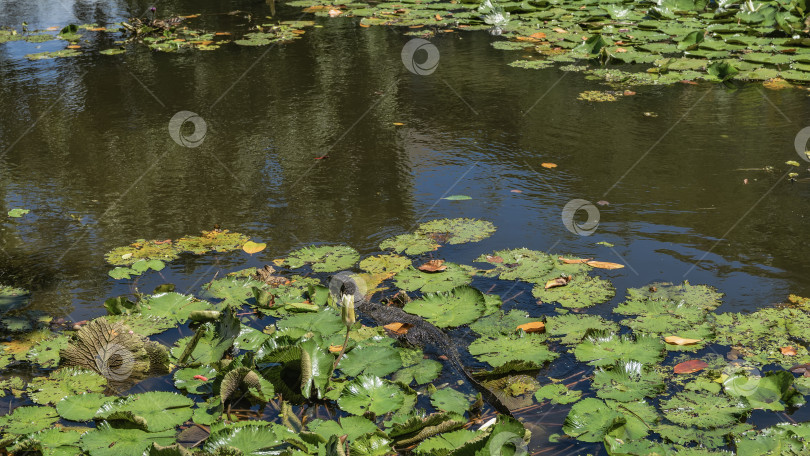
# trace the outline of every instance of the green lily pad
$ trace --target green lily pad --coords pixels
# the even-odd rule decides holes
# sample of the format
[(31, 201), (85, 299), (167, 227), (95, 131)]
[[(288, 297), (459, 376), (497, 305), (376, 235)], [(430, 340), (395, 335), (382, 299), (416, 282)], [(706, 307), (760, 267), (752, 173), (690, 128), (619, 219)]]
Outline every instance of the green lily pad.
[(59, 401), (56, 405), (56, 410), (62, 418), (73, 421), (89, 421), (93, 419), (101, 406), (116, 399), (117, 398), (98, 393), (83, 393), (81, 394), (68, 396)]
[(59, 419), (56, 411), (53, 407), (45, 406), (17, 407), (10, 413), (0, 417), (0, 429), (4, 434), (23, 435), (33, 433), (50, 427)]
[(355, 377), (364, 374), (383, 377), (393, 372), (402, 367), (402, 361), (399, 354), (399, 349), (391, 347), (379, 346), (357, 347), (345, 354), (338, 365), (338, 368), (344, 373), (349, 376)]
[(717, 395), (706, 392), (682, 391), (671, 398), (661, 402), (661, 407), (666, 418), (673, 423), (683, 426), (694, 426), (700, 428), (713, 428), (729, 426), (740, 421), (741, 417), (747, 414), (750, 409), (744, 400), (723, 395)]
[(102, 392), (107, 383), (106, 379), (95, 372), (66, 367), (52, 372), (48, 377), (39, 377), (32, 379), (27, 388), (28, 395), (35, 403), (42, 404), (56, 404), (64, 398), (86, 392)]
[(406, 312), (421, 316), (436, 326), (441, 328), (461, 326), (472, 322), (484, 314), (485, 306), (485, 300), (483, 294), (476, 289), (468, 286), (461, 286), (444, 293), (430, 293), (419, 299), (407, 303), (403, 309)]
[(153, 391), (145, 393), (132, 395), (102, 405), (98, 411), (96, 417), (108, 420), (124, 420), (143, 430), (151, 432), (158, 432), (172, 429), (190, 419), (192, 415), (191, 407), (194, 403), (191, 399), (175, 393), (159, 391)]
[(437, 249), (440, 246), (430, 238), (420, 234), (402, 234), (382, 241), (379, 246), (381, 250), (392, 250), (399, 253), (404, 253), (408, 255), (420, 255)]
[(446, 242), (452, 245), (473, 242), (477, 242), (491, 236), (496, 230), (495, 226), (490, 222), (482, 220), (463, 218), (458, 218), (454, 219), (440, 219), (430, 221), (420, 224), (415, 233), (430, 237), (435, 240), (438, 238), (446, 239)]
[(30, 213), (30, 210), (28, 209), (15, 208), (8, 211), (8, 216), (14, 218), (20, 218), (24, 215)]
[(169, 445), (175, 442), (175, 430), (169, 430), (153, 433), (149, 433), (139, 429), (114, 428), (103, 421), (97, 428), (86, 433), (81, 438), (81, 448), (92, 456), (117, 456), (125, 454), (130, 455), (140, 455), (154, 443), (161, 445)]
[(655, 364), (663, 360), (664, 348), (663, 344), (659, 338), (641, 335), (634, 339), (625, 335), (620, 336), (615, 334), (593, 331), (580, 343), (574, 348), (574, 354), (578, 360), (593, 366), (604, 366), (611, 365), (619, 361), (636, 361), (643, 364)]
[(379, 415), (394, 411), (403, 406), (405, 399), (405, 393), (398, 387), (389, 381), (370, 375), (361, 375), (348, 384), (344, 389), (338, 400), (338, 405), (348, 413), (359, 415), (369, 412)]
[(353, 248), (346, 246), (308, 246), (293, 252), (286, 258), (285, 263), (290, 268), (299, 268), (307, 264), (311, 264), (314, 271), (319, 272), (335, 272), (350, 268), (356, 264), (360, 257), (358, 252)]
[(446, 387), (438, 390), (431, 395), (431, 404), (438, 409), (447, 412), (456, 413), (462, 415), (466, 412), (470, 405), (470, 402), (466, 395), (454, 389)]
[(574, 276), (565, 286), (546, 289), (540, 283), (533, 288), (533, 296), (544, 302), (557, 302), (564, 307), (573, 308), (581, 308), (590, 307), (610, 300), (615, 294), (615, 290), (611, 283), (598, 277), (591, 277), (583, 275)]
[(599, 368), (594, 373), (593, 383), (597, 396), (604, 399), (611, 399), (620, 402), (629, 402), (641, 400), (645, 397), (653, 397), (664, 391), (665, 386), (661, 375), (648, 367), (634, 361), (618, 362), (609, 369)]
[(545, 385), (535, 392), (534, 398), (540, 402), (548, 399), (553, 404), (558, 404), (562, 405), (577, 402), (581, 397), (583, 392), (576, 390), (571, 390), (562, 384), (555, 383)]
[(470, 353), (480, 361), (489, 363), (493, 367), (501, 366), (511, 361), (526, 361), (541, 365), (556, 358), (558, 354), (549, 350), (545, 342), (546, 338), (543, 334), (532, 333), (507, 337), (503, 336), (498, 338), (482, 337), (472, 342), (468, 348)]
[(473, 280), (470, 271), (463, 266), (453, 263), (445, 263), (446, 268), (444, 271), (431, 273), (418, 270), (412, 267), (408, 267), (394, 276), (394, 283), (398, 288), (408, 291), (415, 291), (420, 290), (425, 293), (438, 292), (445, 292), (459, 286), (468, 284)]

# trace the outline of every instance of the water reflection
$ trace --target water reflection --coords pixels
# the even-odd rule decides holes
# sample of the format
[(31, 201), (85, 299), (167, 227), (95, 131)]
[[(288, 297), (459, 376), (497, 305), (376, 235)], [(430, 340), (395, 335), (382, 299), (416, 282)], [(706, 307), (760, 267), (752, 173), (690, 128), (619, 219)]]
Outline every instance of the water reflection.
[[(370, 252), (382, 238), (411, 229), (420, 219), (447, 216), (483, 217), (495, 221), (500, 231), (488, 242), (452, 250), (463, 261), (495, 248), (524, 246), (627, 262), (633, 266), (614, 276), (618, 287), (639, 286), (655, 280), (705, 282), (721, 287), (733, 308), (754, 308), (782, 298), (787, 292), (810, 293), (808, 252), (802, 237), (808, 198), (807, 184), (778, 181), (787, 160), (795, 159), (792, 143), (808, 112), (801, 91), (765, 92), (751, 85), (732, 91), (713, 85), (637, 88), (638, 94), (615, 103), (594, 104), (576, 101), (576, 94), (593, 86), (576, 73), (518, 70), (505, 65), (522, 53), (493, 50), (487, 33), (447, 34), (433, 40), (442, 55), (437, 72), (429, 76), (416, 76), (403, 68), (399, 52), (408, 38), (397, 29), (357, 27), (352, 19), (322, 21), (299, 41), (270, 48), (227, 47), (214, 52), (157, 53), (141, 48), (113, 58), (89, 52), (79, 58), (29, 62), (22, 57), (35, 49), (33, 42), (0, 44), (0, 101), (5, 109), (0, 125), (0, 189), (3, 208), (31, 207), (32, 215), (2, 224), (7, 271), (41, 268), (38, 274), (54, 278), (40, 283), (36, 301), (43, 307), (56, 300), (68, 311), (99, 311), (99, 300), (119, 290), (106, 277), (103, 253), (138, 238), (172, 238), (220, 225), (245, 232), (270, 244), (265, 260), (308, 242), (346, 242)], [(2, 13), (2, 24), (61, 25), (69, 21), (106, 23), (146, 11), (151, 3), (65, 2), (66, 8), (47, 7), (51, 2), (8, 2)], [(202, 13), (201, 23), (213, 30), (246, 28), (246, 17), (268, 16), (271, 8), (262, 2), (237, 15), (216, 15), (245, 5), (161, 1), (159, 15)], [(574, 198), (610, 203), (600, 207), (602, 221), (594, 237), (580, 237), (567, 232), (559, 219), (563, 204)], [(200, 114), (209, 129), (202, 146), (193, 149), (180, 146), (167, 133), (169, 118), (183, 109)], [(239, 255), (223, 259), (197, 259), (193, 269), (174, 268), (180, 275), (216, 261), (244, 263)], [(439, 199), (449, 194), (470, 194), (472, 202), (452, 202)], [(95, 35), (86, 47), (110, 46), (109, 37)], [(280, 17), (299, 18), (298, 11), (279, 5)], [(773, 165), (778, 171), (736, 171)], [(595, 244), (602, 239), (616, 245), (613, 249)], [(560, 165), (554, 169), (541, 168), (543, 161)]]

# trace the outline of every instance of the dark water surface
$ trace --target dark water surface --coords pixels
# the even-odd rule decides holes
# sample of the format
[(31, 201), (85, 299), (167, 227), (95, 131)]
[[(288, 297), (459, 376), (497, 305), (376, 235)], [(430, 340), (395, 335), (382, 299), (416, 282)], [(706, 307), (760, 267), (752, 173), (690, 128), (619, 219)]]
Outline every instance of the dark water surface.
[[(297, 42), (258, 48), (228, 46), (209, 52), (158, 53), (141, 46), (119, 56), (101, 56), (91, 52), (81, 57), (30, 62), (22, 56), (37, 50), (38, 43), (0, 43), (0, 214), (16, 206), (33, 210), (25, 218), (4, 220), (0, 228), (0, 279), (34, 289), (34, 306), (76, 320), (103, 314), (102, 300), (130, 290), (108, 278), (103, 253), (139, 238), (168, 239), (201, 232), (217, 224), (268, 243), (268, 249), (252, 258), (243, 253), (184, 258), (144, 282), (177, 282), (179, 291), (194, 292), (217, 273), (264, 263), (308, 242), (346, 243), (370, 254), (384, 238), (412, 230), (419, 221), (442, 217), (472, 217), (493, 220), (499, 231), (484, 242), (445, 249), (442, 254), (467, 263), (482, 252), (521, 246), (628, 264), (624, 269), (603, 273), (615, 282), (620, 300), (626, 288), (663, 280), (711, 284), (727, 295), (721, 311), (746, 311), (784, 300), (788, 293), (810, 295), (810, 247), (806, 217), (810, 212), (810, 186), (800, 180), (807, 176), (807, 162), (801, 161), (799, 182), (788, 182), (786, 160), (800, 160), (794, 148), (795, 135), (810, 122), (810, 104), (806, 90), (769, 91), (758, 85), (738, 85), (736, 91), (714, 84), (637, 87), (638, 94), (610, 104), (577, 101), (579, 92), (606, 88), (582, 75), (554, 69), (534, 71), (507, 66), (524, 53), (493, 50), (491, 35), (477, 32), (448, 33), (432, 39), (441, 54), (438, 70), (430, 76), (413, 75), (403, 66), (399, 52), (410, 38), (397, 28), (361, 28), (353, 18), (322, 20)], [(42, 27), (93, 22), (103, 25), (147, 10), (148, 2), (0, 1), (0, 25)], [(157, 4), (166, 15), (204, 13), (198, 24), (217, 30), (246, 30), (244, 19), (215, 14), (241, 8), (260, 18), (271, 12), (264, 2), (162, 1)], [(579, 236), (566, 230), (560, 217), (563, 205), (574, 198), (610, 203), (600, 207), (601, 222), (593, 236)], [(197, 112), (209, 128), (201, 146), (181, 147), (169, 135), (168, 122), (179, 111)], [(110, 47), (112, 39), (100, 35), (84, 47)], [(299, 19), (297, 9), (279, 6), (280, 18)], [(453, 193), (472, 196), (470, 202), (440, 200)], [(771, 165), (775, 171), (739, 171)], [(540, 167), (546, 161), (560, 165), (553, 170)]]

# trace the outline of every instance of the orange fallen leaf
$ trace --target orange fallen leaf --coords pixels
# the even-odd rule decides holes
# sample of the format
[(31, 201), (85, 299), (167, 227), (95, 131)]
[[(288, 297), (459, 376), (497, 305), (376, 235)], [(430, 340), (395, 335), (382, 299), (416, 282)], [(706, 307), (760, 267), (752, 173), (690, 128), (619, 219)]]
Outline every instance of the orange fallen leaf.
[(173, 242), (169, 239), (165, 239), (167, 240), (159, 241), (154, 241), (154, 244), (159, 245), (166, 244), (170, 244)]
[(442, 17), (438, 14), (437, 13), (434, 17), (436, 21), (441, 21), (442, 19)]
[(572, 277), (570, 275), (566, 277), (560, 277), (553, 279), (549, 280), (545, 285), (545, 289), (548, 289), (567, 285), (571, 281)]
[(687, 374), (697, 372), (709, 366), (705, 361), (695, 359), (680, 363), (674, 366), (674, 374)]
[(438, 358), (442, 360), (445, 360), (446, 361), (450, 359), (445, 355), (439, 355)]
[(215, 36), (228, 36), (232, 34), (229, 32), (217, 32), (216, 31)]
[(569, 32), (561, 28), (553, 28), (552, 30), (557, 33), (562, 34), (566, 34)]
[(629, 90), (625, 90), (623, 93), (624, 96), (631, 96), (636, 95), (636, 92)]
[(522, 193), (522, 190), (517, 189), (513, 189), (511, 190), (510, 191), (510, 192), (515, 193)]
[(701, 341), (703, 339), (692, 339), (684, 338), (677, 336), (665, 336), (665, 341), (669, 344), (677, 345), (681, 346), (688, 345), (693, 345)]
[(796, 356), (797, 354), (796, 350), (791, 346), (787, 346), (785, 347), (781, 347), (780, 350), (783, 355), (788, 356)]
[(330, 345), (328, 348), (329, 352), (332, 353), (338, 353), (342, 350), (343, 346), (341, 345)]
[(517, 326), (516, 330), (522, 330), (527, 333), (544, 332), (545, 330), (545, 326), (543, 322), (530, 322)]
[(72, 44), (67, 46), (68, 49), (79, 49), (82, 47), (79, 45)]
[(617, 53), (624, 53), (628, 52), (627, 49), (619, 47), (614, 51)]
[(196, 18), (200, 16), (200, 14), (193, 14), (191, 15), (181, 16), (182, 18), (187, 19)]
[(537, 40), (541, 40), (545, 38), (546, 38), (547, 35), (545, 33), (541, 32), (538, 32), (531, 35), (529, 36)]
[(369, 28), (370, 26), (371, 25), (367, 24), (361, 22), (359, 25), (364, 28)]
[(556, 168), (558, 165), (554, 163), (542, 163), (541, 165), (542, 167), (551, 169), (552, 168)]
[(626, 267), (621, 264), (608, 262), (598, 261), (591, 260), (586, 262), (587, 265), (597, 268), (606, 269), (620, 269)]
[(294, 34), (299, 35), (305, 34), (307, 32), (304, 30), (297, 29), (290, 31)]
[(487, 255), (486, 258), (487, 261), (491, 263), (503, 263), (503, 258), (499, 256), (495, 256)]
[(434, 259), (435, 260), (430, 260), (424, 264), (418, 267), (418, 269), (425, 272), (439, 272), (444, 271), (448, 266), (444, 265), (445, 261), (444, 260)]
[(455, 31), (451, 29), (444, 29), (446, 30), (441, 30), (441, 32), (446, 33), (451, 33)]
[(330, 9), (328, 13), (329, 16), (332, 17), (336, 17), (344, 13), (343, 12), (343, 11), (335, 9)]
[(384, 328), (392, 332), (397, 335), (402, 335), (406, 334), (413, 325), (406, 323), (395, 322), (385, 325), (384, 324)]
[(587, 263), (593, 259), (567, 259), (561, 256), (557, 258), (565, 264), (576, 264)]
[(404, 126), (405, 124), (401, 122), (393, 122), (392, 124), (395, 126)]
[(96, 32), (102, 31), (104, 31), (108, 30), (104, 27), (96, 27), (94, 28), (90, 28), (87, 30), (91, 31)]

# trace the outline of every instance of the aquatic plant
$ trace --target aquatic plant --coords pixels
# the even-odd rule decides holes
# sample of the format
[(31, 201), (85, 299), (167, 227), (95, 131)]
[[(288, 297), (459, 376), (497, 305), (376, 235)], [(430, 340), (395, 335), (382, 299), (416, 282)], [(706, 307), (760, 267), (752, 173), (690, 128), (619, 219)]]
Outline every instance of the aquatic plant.
[[(574, 259), (526, 249), (499, 250), (476, 259), (492, 267), (483, 270), (438, 260), (414, 262), (412, 257), (380, 252), (364, 257), (347, 246), (312, 246), (293, 251), (273, 267), (235, 271), (204, 286), (206, 300), (162, 289), (151, 294), (110, 298), (103, 304), (107, 314), (69, 331), (42, 321), (0, 345), (0, 365), (41, 369), (35, 378), (13, 376), (0, 381), (0, 390), (29, 401), (0, 419), (4, 449), (59, 454), (353, 454), (485, 454), (501, 447), (522, 452), (531, 434), (513, 417), (523, 410), (559, 407), (567, 416), (554, 427), (568, 439), (603, 447), (608, 454), (758, 455), (770, 451), (797, 454), (808, 452), (808, 424), (779, 424), (757, 429), (756, 414), (792, 413), (810, 393), (810, 356), (803, 341), (810, 300), (792, 295), (786, 303), (747, 314), (716, 313), (723, 295), (707, 285), (657, 283), (627, 290), (626, 298), (613, 308), (617, 322), (588, 312), (597, 304), (609, 306), (615, 292), (609, 280), (589, 275), (595, 267), (616, 268), (609, 263)], [(492, 233), (491, 225), (467, 218), (424, 223), (411, 235), (440, 244), (474, 242)], [(339, 266), (356, 267), (377, 277), (377, 287), (360, 297), (344, 289), (336, 295), (325, 285)], [(166, 244), (144, 241), (110, 256), (139, 255), (129, 266), (152, 261), (147, 254), (167, 255)], [(530, 297), (502, 300), (490, 291), (507, 284), (519, 284), (541, 298), (541, 307)], [(167, 391), (121, 393), (141, 380), (169, 373)], [(182, 448), (178, 428), (205, 429), (196, 448)], [(183, 242), (211, 252), (222, 238), (215, 235)], [(250, 254), (241, 235), (230, 234), (226, 249)], [(574, 367), (558, 379), (552, 373), (567, 365)], [(493, 286), (486, 294), (475, 287), (482, 282)], [(24, 290), (8, 289), (12, 299), (25, 294)], [(63, 426), (61, 420), (84, 423), (82, 427)], [(556, 444), (544, 440), (531, 442), (533, 447)], [(157, 274), (154, 268), (138, 267), (143, 274)], [(724, 357), (701, 348), (729, 351)], [(184, 334), (167, 337), (177, 327)]]

